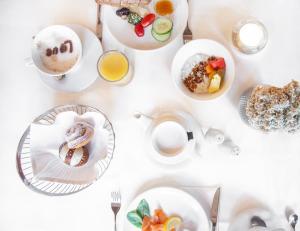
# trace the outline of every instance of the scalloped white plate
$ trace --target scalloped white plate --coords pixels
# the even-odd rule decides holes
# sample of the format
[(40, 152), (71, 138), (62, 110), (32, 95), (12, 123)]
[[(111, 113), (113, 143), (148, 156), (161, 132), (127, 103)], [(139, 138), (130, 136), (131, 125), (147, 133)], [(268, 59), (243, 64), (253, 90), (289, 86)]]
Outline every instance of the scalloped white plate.
[[(134, 26), (128, 23), (127, 20), (123, 20), (115, 14), (117, 9), (119, 9), (109, 6), (103, 6), (104, 19), (104, 23), (114, 38), (126, 47), (131, 48), (138, 50), (153, 50), (161, 48), (172, 42), (176, 38), (182, 35), (184, 31), (187, 24), (188, 16), (188, 4), (186, 0), (172, 0), (174, 3), (174, 12), (171, 17), (173, 21), (173, 29), (172, 34), (169, 40), (165, 42), (160, 42), (156, 40), (152, 37), (151, 32), (152, 24), (145, 29), (145, 33), (144, 37), (139, 37), (135, 34), (134, 30)], [(152, 1), (148, 7), (151, 13), (155, 13), (153, 7), (156, 1)]]
[(154, 188), (144, 192), (136, 197), (130, 204), (125, 213), (123, 219), (124, 219), (123, 226), (121, 230), (126, 231), (141, 231), (141, 230), (132, 225), (126, 218), (128, 212), (135, 210), (141, 200), (144, 199), (149, 203), (150, 209), (150, 213), (153, 214), (155, 209), (159, 208), (163, 209), (167, 216), (175, 215), (181, 217), (185, 228), (192, 231), (208, 231), (210, 226), (208, 220), (207, 216), (202, 207), (191, 195), (181, 190), (175, 188), (165, 187), (161, 187), (157, 188)]

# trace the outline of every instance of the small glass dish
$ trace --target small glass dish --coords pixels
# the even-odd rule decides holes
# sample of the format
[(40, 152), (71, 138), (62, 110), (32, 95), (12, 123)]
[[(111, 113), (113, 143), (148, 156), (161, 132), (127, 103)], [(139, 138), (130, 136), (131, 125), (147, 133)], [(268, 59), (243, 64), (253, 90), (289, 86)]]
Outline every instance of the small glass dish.
[(247, 20), (242, 20), (237, 23), (234, 27), (232, 33), (232, 40), (233, 44), (237, 49), (243, 53), (248, 54), (253, 54), (257, 53), (263, 49), (264, 49), (267, 43), (268, 39), (268, 35), (266, 27), (259, 21), (255, 19), (245, 19)]

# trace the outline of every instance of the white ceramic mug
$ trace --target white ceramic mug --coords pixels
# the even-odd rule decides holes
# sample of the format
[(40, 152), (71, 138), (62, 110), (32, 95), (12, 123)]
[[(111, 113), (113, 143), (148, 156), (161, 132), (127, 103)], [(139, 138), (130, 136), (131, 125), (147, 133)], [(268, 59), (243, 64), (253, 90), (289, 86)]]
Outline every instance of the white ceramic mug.
[(146, 147), (150, 156), (157, 161), (166, 164), (177, 164), (191, 157), (193, 153), (197, 153), (196, 149), (196, 145), (198, 146), (203, 144), (203, 134), (201, 130), (195, 123), (193, 119), (189, 114), (182, 112), (163, 112), (153, 117), (148, 116), (143, 114), (137, 111), (133, 116), (137, 119), (143, 124), (146, 130), (145, 133), (145, 137)]
[[(66, 26), (60, 25), (53, 25), (43, 29), (34, 37), (31, 50), (31, 57), (26, 59), (25, 60), (27, 66), (35, 66), (42, 74), (55, 77), (65, 75), (75, 70), (78, 66), (81, 60), (82, 54), (82, 44), (80, 39), (76, 33), (73, 30)], [(46, 49), (54, 49), (54, 47), (58, 47), (58, 52), (57, 57), (53, 57), (55, 59), (50, 59), (51, 57), (46, 55)], [(72, 41), (72, 52), (70, 44), (65, 44), (67, 49), (64, 53), (60, 52), (60, 45), (68, 40)], [(56, 68), (55, 66), (51, 69), (49, 65), (55, 65), (55, 61), (60, 66)], [(58, 57), (61, 60), (57, 61)], [(45, 62), (49, 61), (49, 63)]]
[[(172, 120), (167, 120), (169, 121), (164, 121), (156, 125), (153, 129), (151, 136), (152, 143), (157, 152), (167, 157), (175, 156), (183, 152), (183, 151), (186, 147), (189, 141), (193, 139), (192, 136), (193, 138), (192, 132), (189, 133), (181, 124), (176, 121)], [(190, 136), (187, 134), (191, 134)]]

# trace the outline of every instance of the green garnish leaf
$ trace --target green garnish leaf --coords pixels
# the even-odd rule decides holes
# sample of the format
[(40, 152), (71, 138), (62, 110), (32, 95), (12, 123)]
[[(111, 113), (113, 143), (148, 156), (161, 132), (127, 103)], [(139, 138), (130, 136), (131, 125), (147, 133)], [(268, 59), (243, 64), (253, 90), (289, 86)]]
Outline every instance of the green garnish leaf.
[(127, 213), (127, 218), (131, 224), (132, 224), (138, 228), (142, 228), (142, 218), (138, 213), (136, 210), (132, 211)]
[(150, 211), (148, 202), (144, 199), (139, 203), (139, 204), (137, 208), (137, 212), (141, 218), (144, 218), (146, 216), (150, 217)]

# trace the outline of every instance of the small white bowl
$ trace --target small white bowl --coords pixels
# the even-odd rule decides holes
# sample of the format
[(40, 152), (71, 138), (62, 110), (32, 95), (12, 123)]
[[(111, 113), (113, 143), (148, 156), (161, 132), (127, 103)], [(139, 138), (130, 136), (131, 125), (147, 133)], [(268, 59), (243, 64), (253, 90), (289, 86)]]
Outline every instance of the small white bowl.
[[(222, 95), (229, 90), (234, 80), (235, 74), (235, 66), (233, 58), (229, 51), (225, 47), (219, 43), (215, 41), (206, 39), (197, 39), (199, 40), (194, 40), (185, 44), (182, 48), (178, 50), (173, 60), (172, 67), (172, 75), (175, 85), (187, 96), (196, 100), (211, 100), (216, 98)], [(188, 59), (197, 54), (202, 54), (211, 56), (224, 57), (226, 65), (226, 70), (224, 79), (221, 86), (220, 90), (214, 93), (206, 93), (200, 94), (194, 93), (189, 91), (188, 88), (184, 85), (182, 75), (182, 68)]]
[[(35, 36), (32, 44), (31, 53), (31, 57), (33, 65), (39, 70), (42, 74), (50, 76), (59, 76), (67, 74), (73, 71), (79, 64), (81, 60), (82, 54), (82, 45), (81, 41), (79, 37), (72, 29), (67, 26), (61, 25), (53, 25), (48, 27), (47, 27), (42, 30)], [(55, 71), (51, 70), (45, 66), (42, 60), (41, 52), (45, 52), (45, 47), (39, 49), (40, 44), (51, 44), (51, 46), (55, 46), (59, 48), (60, 43), (65, 40), (71, 40), (73, 44), (73, 50), (77, 56), (76, 62), (69, 68), (64, 71), (60, 72)], [(53, 47), (48, 47), (51, 48)]]

